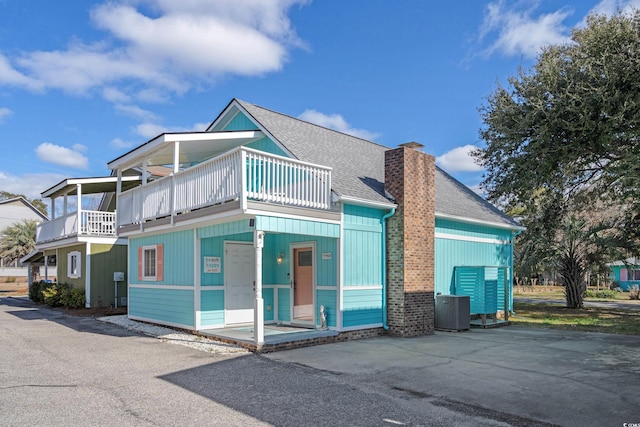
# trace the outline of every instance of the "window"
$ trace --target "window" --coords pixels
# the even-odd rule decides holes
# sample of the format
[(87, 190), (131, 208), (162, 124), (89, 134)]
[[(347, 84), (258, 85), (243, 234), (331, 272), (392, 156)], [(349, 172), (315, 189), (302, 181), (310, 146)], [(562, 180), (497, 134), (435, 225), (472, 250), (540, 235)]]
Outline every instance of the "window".
[(640, 281), (640, 269), (627, 269), (627, 280), (630, 281)]
[(81, 277), (81, 253), (77, 251), (73, 251), (68, 253), (67, 258), (67, 276), (70, 278), (77, 278)]
[(140, 246), (138, 249), (138, 279), (146, 281), (163, 281), (163, 245), (159, 244), (157, 245)]

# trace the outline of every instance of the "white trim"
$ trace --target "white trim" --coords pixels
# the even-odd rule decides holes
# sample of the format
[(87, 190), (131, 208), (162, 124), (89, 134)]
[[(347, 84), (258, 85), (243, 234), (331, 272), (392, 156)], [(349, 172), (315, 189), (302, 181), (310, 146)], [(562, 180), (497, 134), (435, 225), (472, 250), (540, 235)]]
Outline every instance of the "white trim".
[(177, 225), (164, 224), (152, 226), (148, 226), (148, 224), (153, 224), (153, 220), (149, 223), (144, 223), (145, 226), (141, 231), (139, 227), (125, 232), (121, 231), (119, 232), (119, 236), (136, 237), (144, 235), (145, 237), (172, 232), (190, 230), (194, 228), (198, 229), (213, 225), (221, 224), (238, 220), (250, 219), (254, 217), (250, 216), (244, 215), (239, 208), (216, 215), (214, 220), (209, 220), (205, 217), (197, 218), (185, 221), (178, 222)]
[(381, 285), (368, 285), (364, 286), (350, 285), (352, 286), (347, 286), (343, 287), (343, 291), (364, 290), (380, 290), (384, 287)]
[(194, 262), (194, 294), (195, 326), (198, 330), (201, 326), (201, 272), (201, 247), (200, 240), (197, 236), (197, 229), (193, 228), (194, 250), (195, 257)]
[(285, 288), (289, 289), (290, 287), (290, 285), (286, 284), (263, 284), (263, 288), (274, 288), (272, 289), (281, 288)]
[(91, 245), (88, 241), (86, 244), (85, 265), (85, 308), (91, 308), (91, 283), (90, 279), (91, 269), (90, 259), (91, 251)]
[(158, 285), (136, 284), (131, 284), (130, 282), (129, 286), (130, 288), (151, 289), (157, 289), (180, 290), (193, 290), (196, 288), (191, 285), (183, 285), (185, 286), (177, 285)]
[[(275, 214), (270, 211), (263, 211), (249, 208), (244, 211), (245, 214), (252, 215), (255, 219), (255, 216), (263, 216), (267, 217), (280, 218), (297, 219), (311, 222), (315, 222), (319, 223), (341, 225), (341, 221), (339, 220), (319, 219), (313, 216), (311, 211), (309, 216), (298, 215), (294, 214), (280, 213)], [(333, 212), (329, 210), (321, 210), (319, 209), (314, 212)], [(297, 207), (289, 207), (285, 206), (285, 208), (301, 209)]]
[[(158, 244), (148, 245), (142, 246), (141, 256), (142, 258), (142, 263), (141, 280), (146, 281), (157, 281), (158, 257), (158, 250), (157, 252)], [(154, 264), (155, 262), (154, 270), (155, 275), (151, 276), (145, 275), (146, 271), (146, 262), (145, 251), (152, 250), (154, 251)]]
[(382, 202), (372, 201), (364, 199), (348, 196), (340, 196), (338, 200), (340, 202), (349, 204), (354, 205), (384, 209), (388, 209), (397, 208), (398, 205), (391, 202), (386, 202), (388, 203)]
[(335, 286), (316, 286), (316, 291), (320, 290), (331, 291), (337, 291), (337, 287)]
[(210, 285), (202, 286), (201, 284), (200, 291), (206, 292), (204, 291), (224, 291), (224, 286), (222, 285)]
[(338, 254), (338, 277), (337, 290), (338, 294), (336, 324), (336, 328), (341, 329), (343, 325), (343, 320), (344, 300), (343, 296), (344, 288), (344, 282), (343, 284), (344, 276), (343, 268), (344, 262), (344, 204), (341, 204), (340, 209), (340, 228), (339, 241), (337, 246)]
[(501, 240), (497, 239), (468, 236), (458, 235), (443, 233), (435, 233), (435, 238), (445, 239), (450, 240), (465, 241), (469, 242), (486, 243), (495, 244), (510, 245), (512, 242), (509, 240)]
[(128, 318), (132, 320), (136, 320), (150, 323), (158, 325), (163, 325), (175, 327), (187, 330), (197, 330), (193, 326), (170, 322), (163, 321), (156, 319), (128, 315)]
[(498, 228), (512, 230), (516, 231), (517, 230), (523, 231), (526, 230), (526, 227), (510, 224), (500, 223), (469, 218), (446, 214), (436, 212), (435, 215), (436, 219), (442, 219), (471, 224), (482, 225)]
[(370, 324), (354, 326), (344, 328), (339, 331), (343, 332), (368, 329), (380, 328), (384, 327), (383, 326), (382, 322), (377, 324)]
[(59, 240), (54, 240), (42, 243), (37, 243), (36, 246), (38, 250), (42, 250), (74, 246), (80, 243), (108, 244), (119, 245), (127, 245), (127, 239), (122, 237), (98, 237), (82, 235), (81, 236), (73, 235), (74, 236), (69, 236)]
[[(83, 261), (82, 260), (80, 251), (71, 251), (67, 253), (67, 268), (66, 277), (68, 278), (75, 279), (82, 278), (82, 265)], [(75, 272), (71, 272), (72, 260), (74, 258), (76, 258), (76, 263), (75, 261), (76, 267)]]

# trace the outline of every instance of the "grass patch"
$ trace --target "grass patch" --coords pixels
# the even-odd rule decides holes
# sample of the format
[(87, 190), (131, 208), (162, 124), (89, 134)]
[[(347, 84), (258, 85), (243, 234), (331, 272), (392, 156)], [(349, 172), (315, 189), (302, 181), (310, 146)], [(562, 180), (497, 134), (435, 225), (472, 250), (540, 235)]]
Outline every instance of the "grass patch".
[(561, 305), (551, 304), (535, 304), (514, 302), (514, 309), (517, 314), (510, 317), (512, 324), (533, 327), (543, 327), (559, 329), (634, 335), (640, 335), (640, 311), (614, 308), (597, 308), (569, 309)]

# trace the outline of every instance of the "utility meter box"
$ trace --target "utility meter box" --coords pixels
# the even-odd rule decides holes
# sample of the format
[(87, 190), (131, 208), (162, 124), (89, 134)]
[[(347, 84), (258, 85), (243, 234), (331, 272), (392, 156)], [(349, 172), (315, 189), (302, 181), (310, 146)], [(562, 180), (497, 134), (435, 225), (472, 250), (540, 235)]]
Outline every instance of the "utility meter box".
[(116, 282), (122, 282), (126, 279), (124, 279), (125, 275), (124, 272), (114, 272), (114, 279), (112, 279)]

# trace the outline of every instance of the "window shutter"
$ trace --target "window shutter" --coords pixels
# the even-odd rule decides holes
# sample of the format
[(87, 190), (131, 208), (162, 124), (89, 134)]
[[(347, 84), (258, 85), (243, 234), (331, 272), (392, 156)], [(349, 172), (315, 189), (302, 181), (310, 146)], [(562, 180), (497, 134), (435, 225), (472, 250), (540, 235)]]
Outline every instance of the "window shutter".
[(72, 255), (71, 253), (67, 253), (67, 277), (71, 278), (73, 276), (72, 263)]
[(620, 281), (625, 282), (628, 280), (627, 277), (627, 269), (625, 268), (621, 268), (620, 273)]
[(138, 273), (138, 280), (141, 281), (143, 277), (143, 247), (139, 245), (138, 250), (138, 257), (137, 261)]
[(164, 261), (163, 244), (158, 244), (156, 247), (156, 281), (163, 281), (164, 278), (163, 273)]

